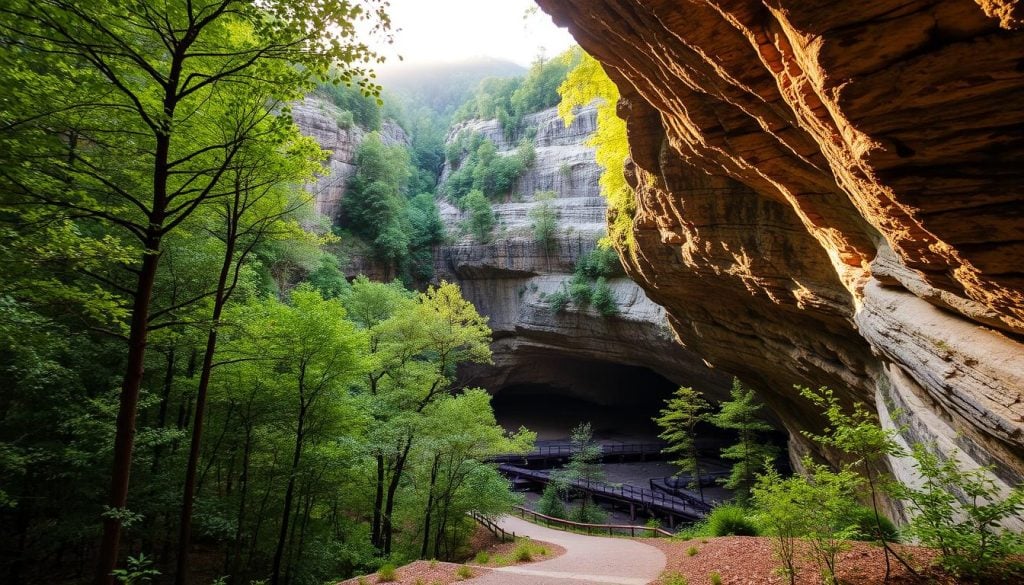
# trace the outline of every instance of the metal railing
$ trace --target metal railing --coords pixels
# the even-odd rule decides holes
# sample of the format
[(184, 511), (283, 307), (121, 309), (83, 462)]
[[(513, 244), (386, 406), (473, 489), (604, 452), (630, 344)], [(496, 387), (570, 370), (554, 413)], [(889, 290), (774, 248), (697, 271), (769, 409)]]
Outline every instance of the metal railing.
[(628, 532), (631, 537), (642, 536), (659, 537), (657, 536), (672, 537), (672, 533), (659, 527), (654, 527), (630, 525), (601, 524), (581, 523), (545, 515), (517, 505), (515, 508), (525, 520), (529, 514), (535, 523), (543, 524), (549, 527), (557, 527), (579, 532), (583, 532), (589, 535), (596, 533), (606, 534), (614, 536), (617, 532), (623, 535)]
[[(698, 498), (690, 496), (683, 497), (649, 489), (627, 485), (614, 485), (586, 480), (574, 480), (568, 486), (595, 495), (622, 500), (631, 503), (652, 507), (656, 507), (666, 510), (699, 518), (710, 512), (711, 506), (702, 502)], [(501, 464), (499, 470), (507, 474), (532, 479), (546, 484), (550, 479), (550, 472), (521, 468), (506, 464)]]
[[(489, 457), (492, 462), (508, 462), (548, 458), (570, 457), (575, 451), (571, 445), (558, 444), (539, 446), (529, 453), (523, 454), (502, 454)], [(628, 456), (660, 455), (665, 445), (661, 443), (649, 443), (611, 444), (601, 445), (601, 457)]]

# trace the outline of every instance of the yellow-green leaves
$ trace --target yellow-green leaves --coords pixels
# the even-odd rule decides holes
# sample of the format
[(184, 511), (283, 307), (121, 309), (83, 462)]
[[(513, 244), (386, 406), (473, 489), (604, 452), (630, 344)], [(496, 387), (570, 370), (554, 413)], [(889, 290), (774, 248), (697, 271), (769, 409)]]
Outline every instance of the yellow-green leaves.
[(586, 142), (595, 148), (596, 161), (604, 170), (599, 181), (602, 195), (607, 199), (608, 207), (609, 238), (615, 246), (635, 254), (635, 237), (633, 231), (633, 220), (636, 210), (636, 205), (633, 192), (626, 181), (623, 171), (629, 152), (625, 121), (617, 116), (616, 107), (619, 97), (619, 91), (596, 59), (584, 53), (577, 66), (571, 71), (559, 89), (562, 99), (557, 109), (567, 127), (572, 124), (578, 109), (595, 102), (597, 110), (597, 130)]

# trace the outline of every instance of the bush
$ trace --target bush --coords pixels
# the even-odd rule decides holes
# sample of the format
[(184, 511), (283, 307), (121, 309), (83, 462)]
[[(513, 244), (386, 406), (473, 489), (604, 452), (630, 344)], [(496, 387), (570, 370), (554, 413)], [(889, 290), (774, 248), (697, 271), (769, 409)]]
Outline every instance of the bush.
[(591, 283), (587, 277), (580, 274), (576, 273), (570, 281), (568, 291), (569, 296), (576, 305), (581, 308), (585, 307), (590, 304), (593, 291)]
[(666, 571), (660, 575), (659, 580), (662, 585), (689, 585), (686, 577), (677, 571)]
[[(919, 489), (900, 484), (893, 490), (896, 497), (908, 501), (914, 514), (909, 531), (925, 545), (941, 550), (940, 563), (955, 574), (978, 579), (1018, 574), (1024, 569), (1019, 555), (1024, 554), (1024, 535), (1004, 528), (1001, 522), (1019, 516), (1024, 510), (1024, 487), (1015, 487), (1006, 498), (989, 475), (994, 469), (981, 468), (964, 471), (959, 468), (955, 453), (942, 460), (925, 445), (914, 445), (913, 455), (918, 473), (923, 482)], [(958, 501), (956, 494), (963, 494), (967, 499), (966, 503)]]
[(709, 572), (709, 580), (712, 585), (722, 585), (722, 578), (720, 573), (716, 571)]
[(513, 559), (517, 562), (529, 562), (533, 560), (532, 552), (530, 543), (526, 541), (522, 541), (517, 544), (513, 554)]
[(737, 505), (720, 505), (713, 509), (707, 520), (708, 530), (711, 536), (758, 536), (758, 531), (756, 525), (747, 515), (747, 510)]
[(490, 203), (484, 195), (479, 190), (473, 190), (466, 197), (464, 201), (468, 215), (466, 227), (469, 232), (480, 242), (485, 243), (489, 240), (495, 224), (496, 220)]
[(397, 580), (396, 567), (392, 564), (388, 563), (380, 567), (377, 573), (377, 578), (378, 582), (393, 582)]
[(612, 248), (599, 245), (578, 260), (575, 267), (576, 272), (593, 279), (601, 277), (611, 277), (622, 273), (622, 266), (617, 252)]
[(471, 568), (467, 566), (463, 565), (458, 568), (455, 574), (461, 579), (468, 579), (473, 577), (473, 572)]
[(557, 487), (553, 482), (546, 485), (538, 502), (537, 511), (542, 514), (557, 518), (566, 518), (566, 510)]
[[(856, 506), (850, 513), (848, 517), (843, 519), (842, 524), (855, 527), (857, 533), (852, 539), (857, 540), (875, 542), (880, 540), (879, 530), (873, 509), (863, 506)], [(879, 516), (879, 520), (882, 527), (882, 536), (886, 542), (900, 542), (898, 530), (891, 520), (883, 516)]]
[(596, 282), (592, 293), (591, 300), (594, 306), (602, 316), (606, 317), (615, 316), (618, 312), (617, 303), (609, 285), (604, 277), (599, 277)]
[(699, 551), (697, 547), (695, 546), (691, 546), (687, 549), (686, 553), (688, 557), (689, 556), (692, 557), (697, 555)]
[(551, 310), (555, 313), (560, 313), (564, 311), (569, 302), (569, 293), (563, 289), (561, 289), (546, 296), (546, 300)]
[(490, 554), (486, 551), (480, 551), (475, 555), (474, 562), (482, 565), (486, 565), (490, 560)]
[(539, 204), (529, 211), (529, 217), (532, 221), (531, 227), (533, 232), (534, 240), (547, 251), (551, 251), (556, 243), (557, 221), (557, 213), (551, 202), (556, 198), (554, 192), (548, 191), (536, 194), (535, 201)]

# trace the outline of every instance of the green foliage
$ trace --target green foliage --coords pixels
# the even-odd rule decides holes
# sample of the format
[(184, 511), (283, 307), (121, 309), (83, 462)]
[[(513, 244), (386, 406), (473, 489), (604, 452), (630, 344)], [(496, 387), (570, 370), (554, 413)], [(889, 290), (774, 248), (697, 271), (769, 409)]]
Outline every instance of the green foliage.
[(568, 292), (564, 287), (546, 296), (546, 301), (552, 312), (557, 314), (563, 312), (567, 307), (570, 301), (570, 297)]
[(514, 154), (499, 154), (494, 143), (479, 134), (468, 134), (462, 131), (447, 149), (447, 158), (453, 165), (457, 164), (457, 168), (450, 174), (444, 186), (444, 191), (450, 200), (461, 206), (471, 191), (475, 190), (479, 191), (489, 198), (494, 199), (509, 193), (521, 173), (532, 164), (535, 156), (532, 144), (525, 141), (521, 143)]
[(496, 222), (496, 219), (489, 200), (479, 190), (473, 190), (466, 197), (464, 201), (467, 213), (466, 228), (469, 233), (480, 242), (485, 243), (489, 241)]
[(542, 514), (552, 517), (559, 518), (567, 518), (567, 514), (558, 485), (554, 482), (550, 482), (545, 486), (541, 496), (537, 503), (537, 511)]
[(473, 571), (469, 566), (463, 565), (457, 569), (456, 574), (460, 579), (468, 579), (473, 577)]
[(692, 546), (687, 549), (686, 554), (691, 557), (696, 556), (699, 552), (698, 548), (696, 546)]
[(137, 557), (128, 557), (126, 562), (127, 566), (125, 569), (114, 569), (113, 574), (114, 578), (124, 585), (143, 585), (150, 582), (156, 577), (160, 576), (160, 571), (153, 568), (151, 559), (140, 553)]
[(595, 309), (604, 317), (611, 317), (618, 314), (618, 307), (613, 293), (607, 281), (604, 277), (600, 277), (595, 281), (593, 292), (591, 296), (591, 301)]
[(322, 83), (317, 86), (317, 92), (327, 98), (342, 111), (343, 118), (348, 121), (348, 126), (343, 125), (339, 120), (339, 126), (345, 128), (350, 127), (353, 122), (364, 129), (371, 131), (379, 130), (381, 126), (381, 111), (378, 97), (366, 91), (355, 82)]
[(900, 537), (898, 529), (890, 519), (881, 515), (876, 519), (874, 509), (866, 506), (856, 506), (851, 511), (851, 516), (843, 520), (843, 524), (856, 526), (856, 533), (852, 538), (856, 540), (875, 542), (882, 541), (896, 543), (900, 542)]
[(552, 251), (557, 243), (557, 212), (553, 204), (556, 196), (553, 191), (537, 192), (534, 197), (536, 204), (529, 212), (528, 216), (532, 223), (531, 228), (534, 240), (546, 251)]
[(707, 529), (710, 536), (758, 536), (757, 524), (748, 516), (748, 510), (742, 506), (728, 504), (715, 507), (707, 517)]
[(380, 567), (377, 572), (377, 582), (392, 582), (397, 581), (396, 566), (390, 563), (386, 563)]
[(520, 541), (517, 545), (513, 553), (513, 559), (517, 562), (531, 562), (533, 559), (533, 551), (529, 542), (525, 541)]
[(474, 562), (478, 564), (485, 565), (490, 562), (491, 556), (489, 552), (485, 551), (481, 551), (476, 554), (474, 558)]
[(752, 390), (744, 388), (738, 379), (734, 379), (731, 394), (731, 400), (722, 403), (719, 413), (710, 418), (711, 422), (720, 428), (737, 431), (739, 442), (721, 450), (721, 458), (735, 460), (730, 477), (722, 481), (724, 486), (735, 491), (737, 501), (743, 504), (749, 499), (750, 491), (757, 479), (757, 474), (763, 470), (766, 463), (775, 457), (776, 449), (771, 445), (760, 442), (760, 433), (769, 431), (773, 428), (760, 417), (761, 406)]
[(942, 459), (933, 452), (934, 446), (917, 444), (913, 448), (914, 464), (921, 481), (919, 488), (900, 484), (892, 488), (895, 496), (908, 502), (913, 515), (909, 533), (926, 545), (941, 550), (941, 564), (956, 574), (977, 579), (992, 576), (1020, 575), (1024, 571), (1019, 556), (1024, 553), (1024, 536), (1002, 526), (1003, 521), (1019, 517), (1024, 510), (1024, 487), (1017, 486), (1007, 494), (1002, 492), (991, 478), (992, 468), (960, 469), (955, 452)]
[(619, 257), (617, 253), (613, 248), (607, 246), (599, 245), (577, 260), (575, 267), (575, 273), (580, 274), (592, 279), (596, 279), (602, 277), (609, 278), (621, 275), (622, 269)]
[(798, 540), (807, 534), (808, 513), (805, 507), (806, 501), (794, 497), (805, 493), (806, 481), (800, 477), (784, 479), (774, 468), (768, 467), (765, 472), (758, 477), (758, 481), (752, 491), (752, 501), (758, 516), (759, 524), (771, 539), (773, 554), (781, 564), (780, 573), (785, 576), (791, 585), (796, 584), (796, 557)]
[(710, 404), (703, 398), (702, 394), (688, 387), (680, 387), (665, 402), (665, 406), (653, 420), (661, 430), (659, 436), (667, 445), (663, 452), (674, 457), (670, 462), (678, 467), (681, 472), (689, 473), (691, 478), (687, 488), (697, 489), (703, 502), (703, 491), (700, 480), (701, 473), (698, 450), (696, 446), (696, 426), (710, 418)]
[(604, 317), (610, 317), (618, 314), (618, 306), (612, 290), (606, 278), (617, 274), (620, 267), (617, 254), (614, 250), (599, 245), (578, 260), (575, 266), (574, 273), (567, 285), (563, 284), (563, 289), (546, 297), (552, 312), (558, 313), (565, 309), (570, 300), (581, 309), (593, 304), (594, 308)]
[[(601, 446), (593, 440), (591, 423), (581, 423), (572, 429), (570, 437), (572, 453), (567, 464), (562, 468), (552, 471), (550, 477), (553, 484), (564, 493), (570, 493), (575, 482), (603, 482), (604, 476), (600, 463), (601, 459)], [(579, 496), (579, 507), (569, 512), (569, 518), (574, 521), (592, 523), (601, 523), (607, 518), (607, 514), (593, 503), (589, 495), (584, 492)]]
[(716, 571), (711, 571), (708, 576), (709, 578), (709, 582), (713, 585), (722, 585), (723, 581), (720, 573)]
[(689, 585), (688, 579), (677, 571), (671, 570), (663, 573), (659, 576), (659, 582), (665, 585)]

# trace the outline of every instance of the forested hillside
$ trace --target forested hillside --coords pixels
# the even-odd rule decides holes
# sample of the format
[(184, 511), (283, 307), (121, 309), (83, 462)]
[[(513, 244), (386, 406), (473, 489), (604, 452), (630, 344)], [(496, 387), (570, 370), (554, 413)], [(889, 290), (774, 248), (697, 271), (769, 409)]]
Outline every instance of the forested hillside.
[[(444, 238), (434, 199), (449, 111), (421, 117), (396, 99), (379, 106), (381, 94), (364, 65), (377, 57), (354, 33), (360, 20), (387, 35), (387, 15), (377, 10), (353, 12), (349, 2), (193, 2), (88, 4), (14, 1), (0, 11), (0, 65), (6, 77), (0, 91), (0, 396), (0, 575), (5, 583), (115, 581), (319, 583), (377, 567), (383, 560), (456, 555), (472, 525), (466, 511), (501, 512), (516, 501), (494, 467), (480, 462), (490, 454), (530, 450), (532, 434), (507, 435), (496, 423), (485, 391), (456, 386), (456, 366), (490, 361), (490, 328), (454, 284), (433, 283), (430, 249)], [(358, 128), (362, 138), (340, 218), (325, 218), (314, 211), (312, 185), (327, 154), (292, 123), (291, 109), (310, 95), (334, 104), (338, 128)], [(365, 250), (406, 284), (346, 279), (344, 255)], [(409, 132), (409, 144), (384, 144), (377, 132), (396, 120)]]

